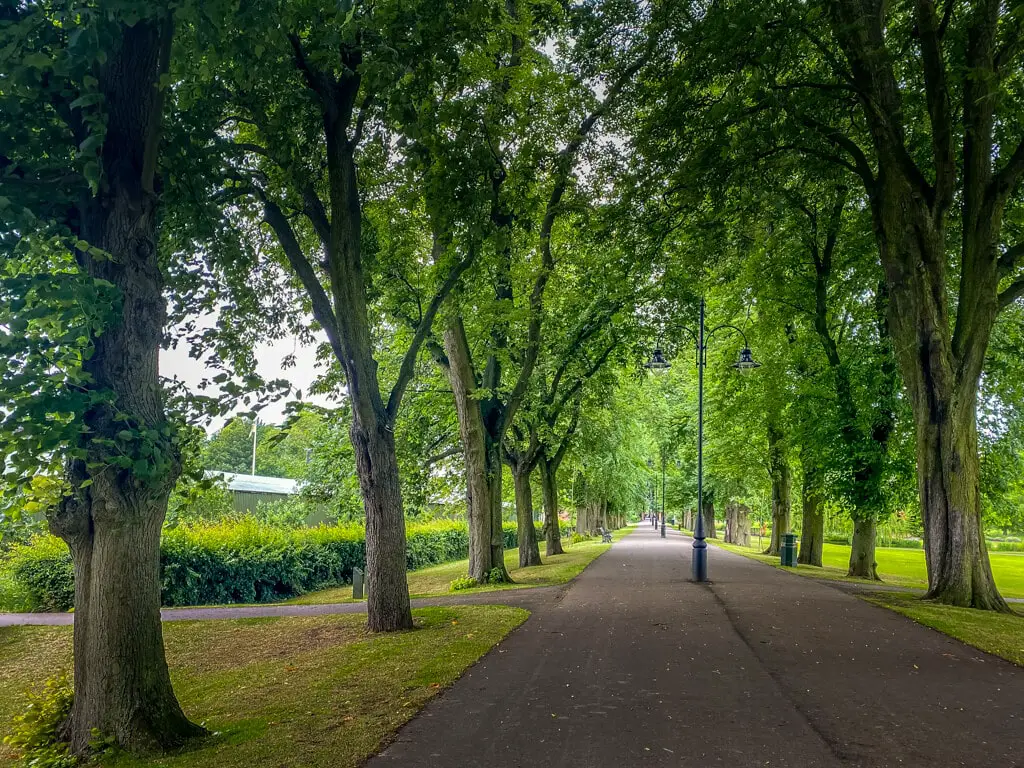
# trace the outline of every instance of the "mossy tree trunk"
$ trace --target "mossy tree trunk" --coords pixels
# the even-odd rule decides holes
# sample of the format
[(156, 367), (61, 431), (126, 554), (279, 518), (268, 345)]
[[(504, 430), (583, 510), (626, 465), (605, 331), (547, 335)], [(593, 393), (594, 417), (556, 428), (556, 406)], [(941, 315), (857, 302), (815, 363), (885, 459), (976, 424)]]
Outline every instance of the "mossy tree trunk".
[[(170, 17), (145, 17), (131, 25), (116, 25), (120, 37), (100, 75), (98, 87), (108, 109), (101, 155), (102, 179), (98, 193), (84, 202), (73, 219), (79, 239), (112, 255), (100, 258), (85, 250), (74, 254), (84, 274), (116, 286), (121, 298), (119, 314), (94, 341), (93, 354), (82, 363), (90, 391), (110, 398), (86, 412), (80, 447), (86, 457), (69, 462), (67, 478), (73, 494), (50, 513), (49, 528), (70, 545), (75, 577), (74, 652), (74, 702), (69, 716), (58, 731), (76, 755), (87, 754), (96, 731), (128, 751), (170, 750), (205, 731), (187, 719), (174, 695), (167, 667), (162, 634), (159, 541), (168, 499), (181, 467), (165, 412), (157, 358), (163, 338), (166, 311), (156, 245), (157, 199), (154, 186), (162, 103), (157, 83), (167, 68), (172, 30)], [(118, 465), (118, 458), (131, 455), (129, 466)], [(138, 436), (129, 441), (121, 439), (126, 430)], [(144, 443), (151, 451), (137, 452)]]
[(803, 466), (802, 507), (802, 531), (798, 556), (798, 563), (822, 567), (824, 535), (824, 491), (821, 470), (811, 461), (805, 461)]
[(517, 520), (519, 563), (520, 568), (542, 565), (535, 527), (530, 467), (517, 463), (511, 466), (514, 483)]

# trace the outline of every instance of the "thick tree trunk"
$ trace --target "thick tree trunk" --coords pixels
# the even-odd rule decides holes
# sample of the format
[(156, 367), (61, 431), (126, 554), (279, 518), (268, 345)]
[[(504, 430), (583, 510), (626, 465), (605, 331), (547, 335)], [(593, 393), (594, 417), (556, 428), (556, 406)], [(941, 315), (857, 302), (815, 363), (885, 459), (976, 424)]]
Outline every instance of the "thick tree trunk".
[(875, 580), (880, 580), (877, 571), (877, 564), (875, 558), (876, 534), (877, 527), (874, 518), (854, 519), (854, 530), (848, 572), (847, 576), (864, 579)]
[(917, 414), (918, 449), (918, 481), (924, 515), (925, 551), (929, 575), (928, 598), (951, 604), (991, 610), (1008, 611), (1008, 607), (996, 589), (984, 540), (981, 518), (975, 403), (971, 401), (959, 408), (949, 405), (949, 419), (936, 423), (930, 416), (927, 421)]
[(705, 538), (717, 538), (715, 524), (715, 511), (713, 497), (707, 495), (702, 509), (703, 514)]
[[(96, 259), (82, 252), (75, 254), (85, 273), (115, 285), (122, 297), (121, 314), (94, 341), (93, 355), (83, 363), (91, 391), (113, 396), (113, 403), (94, 406), (83, 418), (91, 432), (82, 438), (87, 460), (72, 460), (67, 469), (73, 494), (50, 515), (50, 528), (70, 546), (75, 576), (74, 655), (74, 700), (70, 716), (58, 731), (77, 755), (87, 753), (96, 731), (129, 751), (167, 750), (206, 732), (186, 719), (172, 690), (164, 652), (160, 614), (159, 540), (169, 494), (180, 470), (177, 450), (170, 440), (158, 372), (158, 355), (166, 318), (156, 246), (157, 199), (152, 189), (161, 107), (156, 82), (166, 66), (170, 42), (170, 22), (149, 19), (121, 29), (122, 45), (104, 66), (100, 87), (106, 98), (108, 112), (102, 158), (104, 177), (100, 193), (80, 210), (79, 237), (114, 257)], [(119, 453), (135, 460), (131, 468), (120, 468), (111, 462)], [(126, 429), (137, 433), (139, 438), (124, 442), (117, 436)], [(158, 452), (131, 454), (145, 443)], [(115, 451), (99, 443), (100, 438), (119, 444)], [(115, 412), (127, 414), (128, 421), (115, 420)]]
[(412, 628), (413, 624), (406, 572), (406, 533), (398, 465), (393, 431), (385, 421), (365, 430), (354, 417), (350, 430), (366, 518), (366, 575), (368, 627), (373, 632), (386, 632)]
[(798, 563), (822, 567), (822, 562), (824, 531), (823, 491), (820, 470), (805, 462), (802, 495), (802, 530), (798, 558)]
[(779, 555), (781, 551), (781, 539), (784, 533), (788, 533), (791, 525), (791, 473), (788, 459), (783, 442), (784, 437), (777, 427), (770, 424), (768, 429), (769, 457), (772, 486), (772, 513), (773, 525), (770, 543), (764, 554)]
[(517, 515), (519, 566), (521, 568), (542, 565), (541, 561), (534, 520), (531, 480), (531, 473), (528, 467), (518, 464), (512, 467)]
[(544, 531), (547, 557), (564, 553), (561, 542), (560, 525), (558, 513), (557, 465), (543, 456), (539, 463), (543, 494), (544, 518)]

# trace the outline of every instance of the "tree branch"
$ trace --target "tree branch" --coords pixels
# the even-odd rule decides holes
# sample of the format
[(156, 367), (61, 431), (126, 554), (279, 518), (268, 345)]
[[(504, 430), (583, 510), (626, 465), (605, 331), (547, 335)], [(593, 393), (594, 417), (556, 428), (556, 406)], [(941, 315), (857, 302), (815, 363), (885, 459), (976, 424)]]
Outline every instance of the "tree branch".
[(319, 280), (311, 264), (304, 254), (290, 223), (276, 203), (265, 196), (261, 194), (264, 207), (264, 220), (274, 231), (289, 263), (305, 288), (310, 298), (314, 317), (324, 330), (331, 346), (338, 360), (345, 360), (345, 355), (337, 325), (337, 319), (327, 294)]
[(921, 49), (926, 99), (932, 131), (932, 147), (936, 177), (934, 188), (933, 216), (936, 220), (943, 216), (953, 199), (956, 170), (953, 145), (953, 121), (950, 104), (946, 67), (941, 48), (940, 20), (933, 0), (916, 0), (918, 31)]
[(1024, 277), (1020, 277), (1014, 281), (1005, 289), (998, 294), (998, 304), (999, 310), (1004, 309), (1015, 302), (1019, 298), (1024, 296)]
[[(413, 339), (404, 355), (397, 380), (390, 394), (387, 405), (387, 411), (392, 420), (396, 417), (404, 392), (414, 374), (416, 359), (422, 346), (431, 330), (436, 314), (444, 301), (454, 288), (462, 276), (474, 262), (477, 248), (471, 247), (464, 258), (452, 268), (444, 282), (432, 299), (417, 327)], [(433, 249), (433, 263), (438, 262), (447, 246), (435, 235)]]

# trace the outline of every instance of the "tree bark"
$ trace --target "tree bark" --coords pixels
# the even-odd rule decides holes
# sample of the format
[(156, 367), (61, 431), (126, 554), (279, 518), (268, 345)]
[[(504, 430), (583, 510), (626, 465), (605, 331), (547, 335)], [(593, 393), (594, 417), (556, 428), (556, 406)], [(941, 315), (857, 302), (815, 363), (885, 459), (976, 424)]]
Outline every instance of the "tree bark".
[(539, 463), (543, 494), (544, 516), (544, 531), (547, 557), (564, 553), (561, 541), (560, 523), (558, 516), (558, 499), (557, 476), (558, 464), (542, 454)]
[[(120, 316), (94, 340), (94, 354), (82, 363), (92, 392), (113, 395), (113, 403), (93, 406), (83, 417), (91, 432), (81, 440), (88, 460), (71, 460), (67, 476), (74, 494), (49, 515), (50, 529), (70, 545), (75, 574), (74, 655), (74, 700), (68, 720), (58, 730), (76, 755), (87, 754), (95, 730), (130, 751), (168, 750), (206, 732), (185, 717), (174, 695), (165, 658), (160, 615), (159, 541), (168, 498), (180, 470), (179, 456), (171, 441), (158, 372), (158, 357), (166, 316), (156, 245), (157, 200), (153, 180), (162, 106), (157, 84), (167, 65), (171, 36), (171, 19), (147, 19), (121, 28), (120, 48), (111, 54), (99, 82), (109, 111), (102, 153), (103, 182), (97, 196), (83, 205), (77, 223), (80, 238), (114, 256), (98, 259), (83, 251), (75, 254), (84, 272), (117, 286), (122, 300)], [(119, 432), (128, 429), (162, 435), (154, 441), (163, 461), (138, 453), (130, 469), (113, 464), (118, 453), (96, 442), (100, 437), (117, 443)], [(132, 452), (142, 439), (120, 444), (124, 452)], [(128, 414), (128, 421), (116, 420), (115, 413)]]
[(769, 454), (772, 494), (772, 513), (773, 525), (770, 543), (764, 554), (779, 555), (781, 551), (781, 537), (790, 530), (791, 521), (791, 476), (789, 463), (784, 444), (784, 436), (775, 425), (770, 424), (768, 430)]
[(820, 470), (809, 462), (805, 462), (802, 495), (802, 531), (798, 556), (798, 563), (822, 567), (824, 531), (824, 514), (823, 510), (824, 492)]
[(737, 525), (737, 530), (735, 543), (746, 547), (750, 547), (750, 509), (745, 505), (738, 502), (736, 515)]
[(705, 500), (702, 506), (705, 534), (706, 538), (717, 538), (715, 523), (715, 512), (713, 496), (710, 494), (705, 494)]
[(737, 527), (737, 506), (735, 501), (731, 499), (725, 503), (725, 520), (723, 541), (726, 543), (735, 543), (735, 539)]
[(411, 605), (406, 574), (406, 538), (403, 506), (393, 429), (387, 421), (379, 420), (367, 430), (355, 417), (350, 430), (366, 518), (366, 575), (368, 627), (373, 632), (385, 632), (413, 628)]
[(477, 385), (464, 328), (461, 320), (455, 318), (444, 332), (444, 347), (449, 360), (448, 371), (454, 395), (465, 459), (468, 513), (470, 533), (469, 576), (482, 583), (487, 582), (495, 568), (501, 572), (497, 576), (505, 581), (511, 581), (504, 564), (504, 555), (501, 504), (502, 467), (500, 453), (500, 441), (494, 439), (487, 428), (480, 402), (474, 395)]
[(852, 577), (871, 580), (880, 580), (877, 571), (877, 564), (875, 558), (876, 534), (877, 527), (874, 518), (854, 519), (854, 531), (847, 577)]
[(514, 464), (512, 468), (514, 483), (517, 517), (519, 568), (542, 565), (534, 520), (531, 480), (531, 473), (528, 465), (525, 469), (521, 464)]

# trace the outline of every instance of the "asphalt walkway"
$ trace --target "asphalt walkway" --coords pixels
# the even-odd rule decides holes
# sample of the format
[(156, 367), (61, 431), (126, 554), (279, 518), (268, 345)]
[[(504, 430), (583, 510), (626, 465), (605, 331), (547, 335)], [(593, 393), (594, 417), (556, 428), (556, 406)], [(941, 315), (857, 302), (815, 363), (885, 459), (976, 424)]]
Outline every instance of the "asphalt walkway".
[(689, 541), (674, 531), (663, 541), (652, 528), (640, 526), (587, 569), (561, 596), (536, 607), (532, 618), (408, 724), (367, 768), (454, 768), (692, 766), (1024, 766), (1024, 671), (819, 581), (798, 577), (715, 548), (710, 551), (711, 586), (690, 583)]

